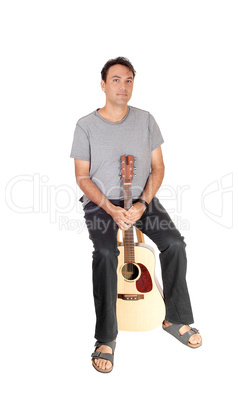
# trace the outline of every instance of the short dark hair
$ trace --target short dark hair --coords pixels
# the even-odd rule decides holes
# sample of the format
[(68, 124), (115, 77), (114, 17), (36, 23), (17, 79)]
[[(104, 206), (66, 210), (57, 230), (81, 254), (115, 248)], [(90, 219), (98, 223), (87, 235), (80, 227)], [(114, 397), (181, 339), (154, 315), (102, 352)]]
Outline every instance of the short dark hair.
[(114, 65), (118, 64), (123, 65), (129, 68), (129, 69), (133, 74), (133, 78), (135, 77), (136, 73), (136, 72), (133, 66), (129, 60), (127, 58), (123, 57), (116, 57), (118, 58), (108, 60), (101, 71), (101, 79), (106, 82), (106, 80), (109, 68)]

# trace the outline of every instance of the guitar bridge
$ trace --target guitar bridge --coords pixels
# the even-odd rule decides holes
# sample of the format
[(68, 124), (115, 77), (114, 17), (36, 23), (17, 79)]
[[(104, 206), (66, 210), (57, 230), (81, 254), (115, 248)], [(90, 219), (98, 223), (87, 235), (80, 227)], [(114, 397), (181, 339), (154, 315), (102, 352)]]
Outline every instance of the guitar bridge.
[(120, 298), (124, 300), (128, 300), (132, 301), (144, 299), (144, 295), (140, 294), (118, 294), (118, 298)]

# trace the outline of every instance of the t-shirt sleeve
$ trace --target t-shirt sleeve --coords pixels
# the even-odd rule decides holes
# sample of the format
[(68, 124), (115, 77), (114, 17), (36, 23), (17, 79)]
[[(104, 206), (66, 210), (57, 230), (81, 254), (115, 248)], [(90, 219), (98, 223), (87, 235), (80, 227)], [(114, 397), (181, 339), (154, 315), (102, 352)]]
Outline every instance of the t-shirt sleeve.
[(81, 160), (90, 161), (90, 146), (89, 139), (87, 134), (77, 122), (76, 127), (77, 128), (75, 128), (73, 141), (71, 151), (70, 157), (73, 158), (79, 159)]
[(164, 141), (159, 127), (153, 116), (150, 113), (149, 116), (149, 128), (151, 144), (151, 152), (161, 145)]

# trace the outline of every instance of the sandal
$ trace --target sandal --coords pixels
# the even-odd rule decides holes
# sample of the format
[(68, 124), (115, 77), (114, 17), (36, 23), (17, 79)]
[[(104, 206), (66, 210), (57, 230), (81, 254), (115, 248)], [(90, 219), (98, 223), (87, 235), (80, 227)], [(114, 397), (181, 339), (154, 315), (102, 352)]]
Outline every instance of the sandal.
[[(108, 373), (112, 371), (113, 367), (114, 357), (114, 353), (116, 345), (116, 343), (115, 341), (109, 342), (98, 342), (97, 340), (94, 346), (95, 346), (95, 350), (92, 354), (91, 356), (92, 358), (92, 364), (95, 369), (100, 372), (104, 373)], [(101, 369), (95, 364), (94, 359), (103, 359), (108, 360), (112, 363), (112, 367), (109, 369)], [(100, 347), (101, 345), (105, 345), (111, 347), (112, 351), (112, 355), (111, 353), (104, 353), (96, 351), (96, 349)]]
[(179, 329), (185, 324), (172, 324), (171, 326), (165, 327), (164, 324), (162, 325), (164, 330), (172, 335), (181, 342), (185, 345), (186, 345), (192, 348), (197, 348), (201, 346), (202, 345), (202, 341), (198, 344), (191, 344), (189, 341), (190, 337), (195, 334), (199, 333), (199, 332), (196, 328), (192, 328), (184, 334), (182, 336), (179, 332)]

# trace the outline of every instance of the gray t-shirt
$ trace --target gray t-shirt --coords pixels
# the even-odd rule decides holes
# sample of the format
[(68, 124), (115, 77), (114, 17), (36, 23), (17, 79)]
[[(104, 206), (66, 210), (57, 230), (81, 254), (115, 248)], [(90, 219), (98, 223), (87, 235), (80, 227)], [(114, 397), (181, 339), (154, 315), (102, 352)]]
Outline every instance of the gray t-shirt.
[[(108, 121), (102, 118), (96, 110), (88, 115), (79, 119), (76, 125), (70, 157), (81, 160), (90, 161), (90, 177), (104, 195), (110, 200), (123, 199), (124, 195), (123, 186), (123, 182), (120, 176), (120, 159), (121, 155), (134, 155), (135, 159), (135, 175), (132, 182), (132, 195), (133, 199), (138, 198), (142, 193), (150, 173), (151, 163), (151, 152), (162, 144), (164, 141), (159, 128), (154, 118), (149, 112), (130, 106), (128, 106), (128, 111), (124, 119), (116, 123)], [(84, 194), (83, 198), (84, 206), (90, 201)]]

